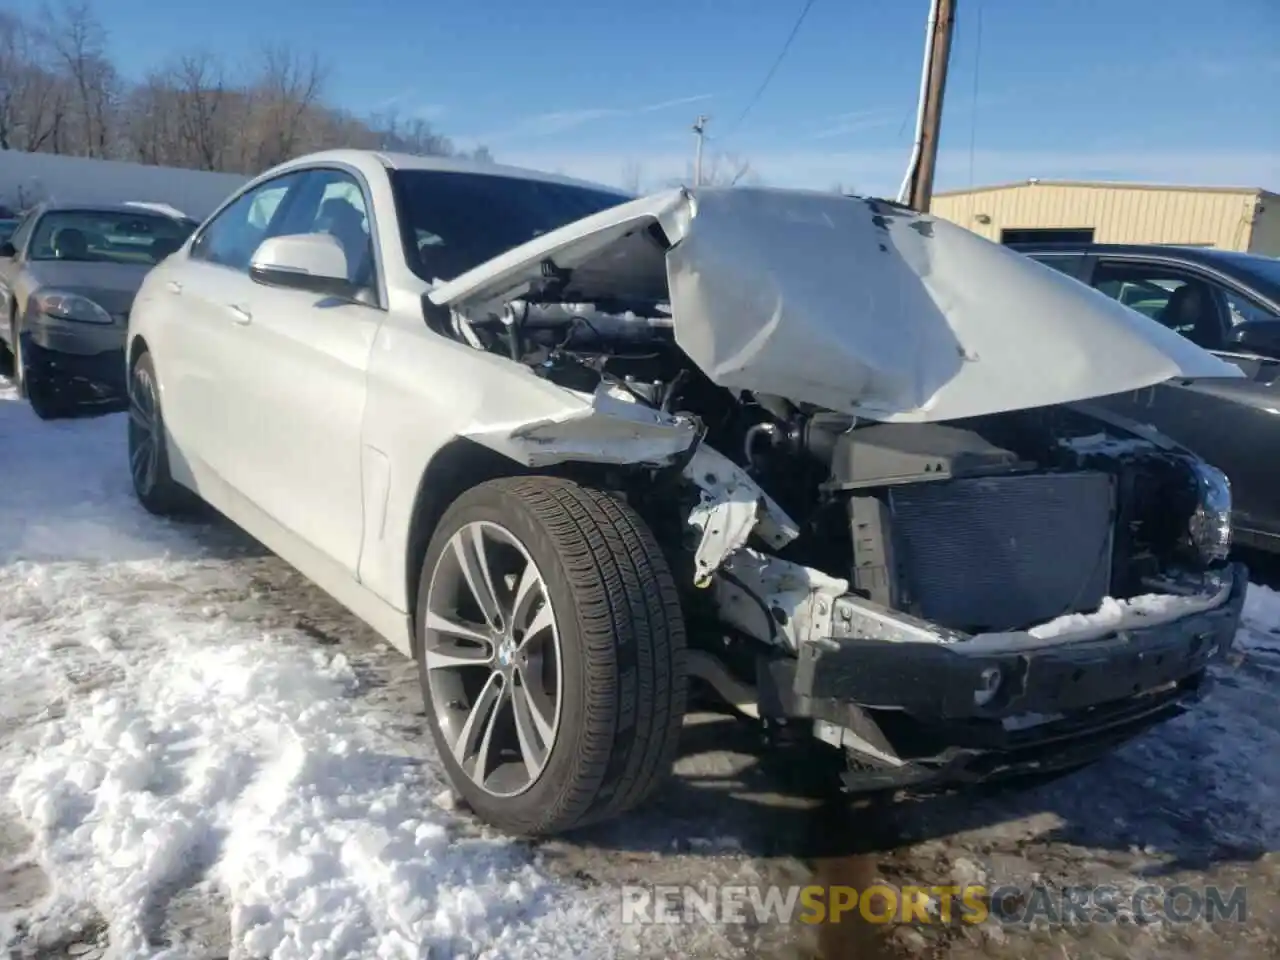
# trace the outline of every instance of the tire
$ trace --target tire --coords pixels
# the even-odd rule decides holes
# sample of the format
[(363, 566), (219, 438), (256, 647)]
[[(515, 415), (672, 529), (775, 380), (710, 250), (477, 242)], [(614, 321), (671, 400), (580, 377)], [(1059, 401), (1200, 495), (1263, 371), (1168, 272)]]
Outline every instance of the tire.
[[(14, 350), (10, 343), (0, 340), (0, 372), (7, 372), (7, 376), (16, 383), (16, 376), (14, 368)], [(16, 335), (16, 326), (12, 314), (9, 319), (9, 336), (14, 339)]]
[(170, 470), (166, 437), (154, 364), (149, 352), (144, 350), (130, 366), (128, 382), (128, 452), (130, 473), (136, 497), (147, 511), (158, 516), (169, 516), (189, 513), (199, 504), (196, 496), (173, 479)]
[(22, 353), (19, 338), (19, 333), (16, 316), (11, 314), (10, 321), (12, 382), (20, 399), (26, 399), (26, 392), (24, 380), (24, 372), (22, 368)]
[(48, 421), (66, 416), (73, 410), (74, 405), (62, 394), (61, 387), (57, 380), (46, 373), (32, 368), (23, 349), (15, 317), (10, 321), (13, 340), (13, 380), (19, 397), (27, 400), (33, 411), (39, 419)]
[[(482, 820), (512, 835), (530, 836), (556, 834), (616, 817), (645, 802), (669, 775), (675, 758), (686, 701), (685, 628), (674, 578), (652, 533), (633, 508), (609, 493), (554, 477), (494, 479), (465, 492), (446, 512), (434, 534), (422, 568), (416, 615), (419, 671), (431, 734), (455, 791)], [(459, 558), (458, 545), (474, 544), (477, 530), (497, 589), (500, 628), (481, 628), (489, 643), (458, 642), (456, 634), (442, 629), (441, 616), (478, 625), (484, 621)], [(461, 668), (442, 656), (465, 652), (471, 662)], [(476, 709), (496, 682), (492, 710)], [(522, 594), (531, 567), (538, 583)], [(487, 742), (490, 763), (476, 760)], [(456, 599), (472, 597), (466, 612)]]

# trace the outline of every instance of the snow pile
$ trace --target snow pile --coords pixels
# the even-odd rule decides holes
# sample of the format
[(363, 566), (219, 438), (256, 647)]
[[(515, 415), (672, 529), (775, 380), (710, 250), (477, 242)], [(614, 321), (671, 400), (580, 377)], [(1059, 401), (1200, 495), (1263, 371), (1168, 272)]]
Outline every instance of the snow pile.
[(610, 948), (608, 908), (553, 885), (520, 844), (483, 834), (433, 801), (443, 790), (430, 764), (350, 698), (358, 679), (345, 658), (307, 650), (287, 636), (264, 636), (221, 615), (203, 617), (141, 599), (167, 585), (195, 597), (217, 586), (218, 569), (208, 564), (146, 562), (13, 576), (13, 567), (0, 571), (0, 613), (7, 658), (18, 667), (0, 676), (0, 696), (6, 701), (26, 684), (38, 684), (42, 698), (64, 697), (65, 717), (24, 731), (0, 755), (0, 782), (35, 837), (38, 856), (54, 892), (30, 928), (59, 923), (90, 905), (109, 922), (111, 947), (121, 956), (146, 956), (157, 938), (153, 914), (157, 902), (189, 886), (216, 887), (231, 904), (232, 943), (246, 955), (284, 957), (505, 955), (592, 956)]
[(1275, 658), (1275, 663), (1280, 664), (1280, 592), (1262, 585), (1251, 584), (1247, 593), (1242, 613), (1242, 627), (1237, 636), (1236, 647), (1247, 653)]
[(1035, 638), (1046, 639), (1088, 630), (1092, 632), (1118, 629), (1123, 625), (1138, 627), (1154, 624), (1169, 616), (1178, 612), (1178, 608), (1186, 605), (1186, 600), (1178, 596), (1166, 594), (1148, 594), (1122, 600), (1110, 597), (1104, 598), (1097, 610), (1088, 614), (1077, 613), (1064, 615), (1029, 629), (1027, 633)]
[(425, 732), (407, 737), (393, 727), (406, 717), (372, 704), (356, 668), (297, 633), (266, 633), (243, 616), (245, 572), (209, 550), (212, 533), (156, 521), (133, 502), (124, 449), (125, 416), (40, 423), (0, 380), (0, 651), (0, 841), (8, 820), (22, 820), (25, 851), (1, 850), (0, 885), (29, 865), (48, 878), (28, 899), (3, 893), (21, 912), (0, 915), (0, 954), (19, 944), (60, 954), (65, 943), (105, 923), (113, 955), (129, 958), (204, 952), (174, 921), (176, 902), (193, 901), (231, 938), (230, 955), (275, 958), (468, 956), (585, 957), (615, 954), (614, 903), (551, 881), (524, 845), (488, 833), (435, 801), (444, 791)]
[(190, 537), (182, 535), (180, 528), (153, 520), (133, 501), (125, 441), (125, 416), (40, 423), (26, 404), (11, 402), (17, 396), (7, 381), (0, 381), (0, 548), (0, 563), (76, 560), (121, 560), (153, 558), (180, 551), (191, 557), (198, 552)]

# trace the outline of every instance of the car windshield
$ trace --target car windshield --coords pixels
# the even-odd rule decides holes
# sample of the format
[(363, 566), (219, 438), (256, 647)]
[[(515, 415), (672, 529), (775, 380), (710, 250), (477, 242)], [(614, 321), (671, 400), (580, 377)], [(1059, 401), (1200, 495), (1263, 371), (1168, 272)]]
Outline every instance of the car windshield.
[(99, 211), (56, 210), (44, 213), (35, 229), (29, 249), (29, 259), (36, 261), (56, 260), (154, 265), (179, 248), (196, 226), (194, 222), (154, 214)]
[(399, 170), (391, 173), (403, 234), (406, 259), (416, 274), (426, 280), (449, 280), (510, 249), (574, 221), (625, 202), (632, 198), (619, 192), (507, 176), (438, 171)]

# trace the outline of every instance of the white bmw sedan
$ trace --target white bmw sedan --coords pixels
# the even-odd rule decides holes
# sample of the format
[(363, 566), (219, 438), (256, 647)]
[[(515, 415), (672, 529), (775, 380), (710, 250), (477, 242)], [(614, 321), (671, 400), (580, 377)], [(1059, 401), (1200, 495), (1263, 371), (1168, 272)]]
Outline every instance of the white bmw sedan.
[(480, 817), (513, 833), (553, 833), (621, 814), (652, 795), (672, 766), (691, 676), (765, 729), (808, 732), (845, 763), (844, 787), (856, 791), (938, 786), (1077, 765), (1189, 703), (1238, 624), (1245, 574), (1229, 563), (1231, 495), (1225, 476), (1154, 434), (1076, 403), (1181, 377), (1240, 376), (1239, 371), (1088, 287), (947, 222), (875, 199), (770, 189), (672, 190), (637, 199), (600, 186), (495, 165), (340, 150), (293, 160), (250, 181), (145, 278), (128, 321), (129, 465), (141, 504), (162, 515), (204, 500), (238, 523), (418, 662), (432, 735), (454, 788)]

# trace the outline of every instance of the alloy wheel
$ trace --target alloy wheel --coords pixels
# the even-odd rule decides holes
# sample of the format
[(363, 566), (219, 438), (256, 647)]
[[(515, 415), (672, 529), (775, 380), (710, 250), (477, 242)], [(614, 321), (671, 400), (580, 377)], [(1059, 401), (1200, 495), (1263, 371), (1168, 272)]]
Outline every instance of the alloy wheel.
[(143, 492), (149, 490), (155, 485), (158, 473), (160, 448), (159, 437), (158, 407), (153, 379), (149, 371), (136, 364), (129, 379), (129, 402), (128, 445), (131, 475), (136, 491)]
[(473, 521), (457, 529), (444, 548), (430, 577), (423, 634), (423, 664), (438, 725), (453, 758), (472, 782), (494, 797), (513, 797), (529, 789), (543, 772), (557, 739), (562, 709), (562, 658), (559, 631), (545, 579), (521, 541), (505, 527), (491, 521)]

